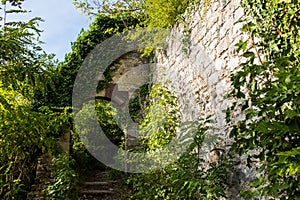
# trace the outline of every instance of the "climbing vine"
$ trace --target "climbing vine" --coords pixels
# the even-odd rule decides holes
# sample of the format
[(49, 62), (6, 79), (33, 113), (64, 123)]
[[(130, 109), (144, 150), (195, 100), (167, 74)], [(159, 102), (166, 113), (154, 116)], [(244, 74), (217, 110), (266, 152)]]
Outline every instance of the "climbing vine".
[[(59, 102), (56, 102), (62, 106), (71, 106), (71, 101), (73, 86), (77, 73), (87, 55), (99, 44), (116, 33), (121, 32), (127, 27), (132, 26), (138, 23), (140, 19), (136, 16), (137, 17), (118, 15), (120, 16), (111, 16), (100, 14), (95, 18), (93, 22), (90, 26), (86, 31), (82, 30), (76, 41), (72, 43), (72, 51), (65, 56), (65, 60), (60, 64), (59, 68), (58, 77), (59, 75), (58, 82), (55, 84), (60, 87), (57, 87), (57, 92)], [(111, 80), (111, 73), (114, 69), (109, 68), (108, 70), (104, 72), (104, 79), (99, 83), (98, 90), (102, 90), (106, 88)]]
[(140, 125), (140, 131), (142, 138), (142, 143), (146, 149), (153, 150), (160, 148), (167, 144), (175, 137), (177, 128), (178, 128), (180, 120), (179, 112), (177, 107), (176, 98), (173, 94), (160, 84), (156, 83), (152, 88), (149, 97), (149, 104), (144, 111), (146, 114), (143, 120)]
[(63, 199), (68, 200), (76, 198), (78, 195), (78, 180), (77, 176), (78, 176), (77, 172), (74, 170), (75, 160), (71, 158), (65, 153), (59, 155), (55, 158), (53, 160), (53, 167), (52, 172), (54, 177), (54, 181), (46, 188), (46, 195), (48, 200)]
[(269, 1), (259, 0), (247, 0), (242, 3), (248, 16), (242, 30), (248, 33), (250, 37), (249, 40), (241, 41), (237, 44), (239, 50), (243, 52), (243, 56), (246, 61), (241, 65), (242, 69), (232, 76), (232, 80), (234, 88), (231, 94), (236, 100), (231, 110), (241, 109), (245, 115), (245, 119), (238, 122), (233, 128), (230, 134), (235, 141), (232, 147), (238, 153), (247, 155), (247, 165), (250, 167), (259, 166), (259, 172), (264, 174), (252, 181), (249, 189), (245, 190), (241, 194), (248, 199), (265, 195), (283, 199), (299, 199), (300, 193), (299, 183), (300, 161), (300, 150), (299, 146), (300, 138), (300, 66), (300, 40), (299, 36), (300, 30), (299, 18), (300, 14), (300, 6), (299, 1), (287, 0), (273, 0)]
[[(136, 32), (129, 37), (129, 39), (135, 39), (139, 38), (139, 41), (143, 48), (144, 55), (149, 55), (155, 50), (160, 50), (165, 46), (166, 39), (169, 35), (169, 29), (177, 23), (181, 21), (187, 16), (183, 13), (191, 11), (199, 0), (147, 0), (143, 1), (129, 0), (120, 0), (113, 2), (102, 0), (91, 1), (87, 0), (74, 0), (75, 6), (80, 9), (89, 16), (94, 16), (98, 13), (106, 13), (112, 15), (118, 15), (133, 16), (138, 15), (141, 20), (135, 28)], [(205, 8), (209, 7), (209, 1), (205, 1)], [(186, 52), (186, 47), (182, 49)], [(132, 26), (127, 28), (133, 28)]]
[[(228, 187), (227, 182), (232, 160), (221, 156), (212, 162), (207, 164), (202, 154), (201, 149), (207, 134), (210, 127), (211, 120), (207, 119), (199, 119), (198, 121), (188, 122), (180, 129), (184, 131), (186, 139), (192, 139), (193, 141), (185, 152), (180, 158), (162, 169), (141, 174), (132, 174), (128, 180), (129, 186), (132, 187), (132, 193), (130, 193), (130, 199), (215, 199), (226, 196), (224, 189)], [(142, 151), (149, 151), (151, 152), (164, 147), (178, 134), (178, 130), (180, 126), (180, 113), (177, 107), (177, 97), (163, 85), (158, 83), (153, 86), (148, 98), (149, 103), (144, 111), (145, 115), (140, 124), (140, 128)], [(163, 157), (159, 162), (164, 162)]]

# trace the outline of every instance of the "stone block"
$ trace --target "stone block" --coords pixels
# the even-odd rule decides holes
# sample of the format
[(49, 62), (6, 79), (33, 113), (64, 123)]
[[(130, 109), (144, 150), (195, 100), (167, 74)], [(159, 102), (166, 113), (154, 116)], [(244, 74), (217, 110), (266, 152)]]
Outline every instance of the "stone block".
[(205, 22), (207, 29), (211, 29), (212, 26), (218, 22), (218, 20), (219, 16), (217, 15), (215, 15), (207, 19), (207, 21)]
[(244, 9), (242, 7), (238, 7), (234, 12), (234, 21), (236, 22), (242, 18), (245, 14)]
[(198, 66), (198, 69), (200, 72), (204, 70), (203, 69), (207, 67), (212, 61), (210, 57), (207, 56), (209, 55), (207, 55), (205, 50), (204, 49), (200, 49), (196, 57), (195, 66)]
[(216, 88), (216, 92), (218, 96), (224, 96), (225, 94), (226, 89), (227, 85), (227, 84), (226, 80), (221, 80), (221, 81), (217, 83)]
[(214, 72), (212, 72), (212, 73), (208, 78), (208, 83), (210, 86), (215, 85), (219, 82), (219, 77), (218, 73)]
[(225, 67), (225, 63), (222, 59), (218, 58), (217, 58), (214, 63), (215, 65), (215, 70), (220, 70), (224, 68)]
[(191, 39), (193, 44), (198, 44), (201, 40), (202, 42), (203, 37), (206, 35), (207, 31), (207, 30), (205, 26), (198, 26), (191, 30)]
[(227, 64), (226, 68), (230, 71), (232, 72), (233, 71), (238, 68), (240, 60), (240, 58), (238, 57), (231, 57), (231, 58)]
[(212, 52), (213, 55), (217, 53), (215, 52), (216, 48), (220, 41), (219, 37), (216, 37), (212, 39), (210, 43), (208, 43), (207, 48), (208, 48), (210, 52)]
[(228, 37), (226, 37), (222, 39), (217, 46), (216, 49), (217, 56), (221, 56), (222, 53), (224, 53), (224, 51), (227, 51), (229, 47), (229, 44)]
[[(207, 38), (212, 37), (218, 37), (219, 33), (218, 29), (219, 29), (220, 26), (216, 23), (209, 29), (206, 30), (209, 30), (207, 34), (206, 35)], [(208, 40), (209, 42), (209, 39)]]

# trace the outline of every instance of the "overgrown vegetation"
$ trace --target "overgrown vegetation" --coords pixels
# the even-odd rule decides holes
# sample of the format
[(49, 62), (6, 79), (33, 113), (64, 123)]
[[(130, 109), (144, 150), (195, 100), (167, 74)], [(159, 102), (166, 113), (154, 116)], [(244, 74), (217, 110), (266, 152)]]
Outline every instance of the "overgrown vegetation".
[(242, 29), (249, 34), (250, 39), (246, 41), (240, 41), (237, 45), (242, 52), (246, 60), (242, 65), (242, 69), (232, 77), (234, 89), (230, 94), (237, 99), (231, 110), (239, 108), (245, 113), (245, 119), (234, 125), (231, 134), (235, 141), (232, 147), (238, 154), (247, 154), (247, 165), (250, 166), (260, 164), (259, 171), (262, 175), (252, 181), (250, 188), (241, 193), (247, 200), (266, 195), (282, 199), (299, 199), (300, 193), (299, 183), (300, 159), (299, 137), (300, 131), (300, 50), (299, 25), (300, 7), (299, 1), (284, 0), (280, 1), (276, 0), (265, 1), (259, 0), (247, 0), (242, 3), (248, 16)]
[[(132, 191), (130, 199), (216, 199), (222, 196), (226, 196), (224, 188), (228, 187), (226, 183), (230, 169), (232, 165), (232, 160), (221, 156), (212, 162), (206, 165), (202, 149), (202, 145), (209, 129), (210, 120), (199, 119), (199, 121), (186, 123), (185, 127), (186, 139), (192, 139), (193, 141), (183, 155), (179, 159), (172, 163), (168, 164), (162, 169), (151, 171), (141, 174), (132, 174), (128, 180), (128, 184), (132, 187)], [(179, 111), (177, 107), (176, 97), (165, 87), (160, 84), (155, 84), (152, 88), (149, 97), (149, 103), (144, 112), (147, 113), (140, 124), (141, 143), (144, 151), (153, 152), (163, 148), (173, 139), (178, 136), (178, 130), (181, 125)], [(161, 157), (157, 162), (162, 165), (161, 162), (165, 162), (165, 158)], [(169, 155), (173, 154), (176, 152), (169, 152)]]
[[(197, 0), (147, 0), (143, 1), (125, 0), (113, 2), (96, 0), (94, 6), (87, 0), (77, 0), (74, 4), (88, 15), (95, 18), (88, 31), (82, 31), (62, 63), (56, 63), (51, 55), (44, 53), (40, 46), (38, 24), (41, 18), (35, 18), (26, 22), (6, 22), (10, 15), (24, 13), (21, 0), (2, 0), (1, 4), (0, 33), (0, 164), (0, 199), (21, 199), (25, 197), (33, 181), (38, 156), (47, 153), (54, 157), (54, 182), (47, 187), (48, 199), (74, 199), (78, 179), (76, 166), (91, 170), (90, 163), (95, 161), (88, 153), (86, 148), (74, 132), (70, 112), (72, 90), (76, 74), (83, 61), (93, 48), (113, 34), (132, 28), (147, 27), (153, 31), (153, 36), (166, 37), (157, 28), (167, 29), (183, 18), (183, 14)], [(239, 108), (245, 113), (245, 119), (232, 126), (231, 136), (234, 140), (231, 149), (240, 154), (246, 155), (246, 162), (249, 167), (260, 165), (259, 173), (263, 174), (251, 182), (250, 186), (240, 193), (246, 199), (259, 198), (266, 195), (274, 198), (287, 199), (299, 199), (300, 145), (300, 93), (300, 50), (299, 27), (300, 5), (298, 0), (244, 0), (242, 4), (248, 16), (242, 29), (251, 37), (246, 41), (240, 41), (237, 45), (246, 60), (239, 71), (232, 76), (234, 90), (228, 95), (236, 99), (226, 119), (230, 122), (232, 113)], [(132, 188), (131, 199), (216, 199), (226, 196), (226, 190), (230, 188), (228, 178), (233, 169), (234, 159), (220, 149), (214, 149), (218, 158), (209, 161), (205, 160), (201, 150), (211, 128), (209, 118), (186, 124), (187, 136), (191, 136), (192, 142), (186, 151), (177, 161), (168, 164), (162, 169), (142, 174), (132, 174), (128, 179), (128, 185)], [(175, 96), (160, 84), (154, 85), (149, 93), (150, 84), (141, 89), (141, 95), (131, 101), (129, 110), (134, 120), (140, 124), (141, 148), (132, 151), (153, 152), (166, 146), (173, 139), (177, 139), (179, 130), (182, 126)], [(114, 120), (115, 110), (107, 100), (96, 100), (96, 107), (98, 120), (107, 136), (117, 145), (123, 146), (124, 135)], [(71, 155), (65, 156), (58, 147), (58, 138), (71, 129), (73, 139)], [(105, 79), (98, 84), (98, 91), (107, 88), (112, 78), (110, 73), (117, 68), (110, 68), (104, 73)], [(144, 41), (150, 53), (157, 44), (150, 39)], [(88, 110), (89, 105), (87, 101), (81, 112)], [(7, 10), (7, 5), (12, 6), (13, 10)], [(190, 30), (184, 30), (187, 38)], [(96, 164), (93, 167), (105, 168)], [(207, 7), (210, 1), (204, 1)], [(165, 162), (162, 159), (156, 162)]]
[[(35, 18), (27, 22), (6, 22), (13, 13), (19, 15), (27, 12), (21, 9), (22, 1), (2, 1), (0, 11), (3, 18), (1, 18), (0, 37), (0, 107), (1, 111), (0, 120), (0, 167), (0, 199), (24, 199), (34, 179), (38, 156), (48, 153), (56, 160), (61, 160), (57, 163), (58, 170), (55, 176), (55, 183), (49, 187), (49, 195), (54, 198), (71, 198), (71, 192), (77, 180), (74, 170), (74, 166), (89, 167), (92, 159), (73, 134), (71, 115), (70, 111), (72, 88), (77, 71), (86, 56), (94, 47), (112, 34), (136, 23), (140, 19), (129, 17), (110, 17), (106, 15), (99, 15), (91, 26), (88, 31), (82, 31), (77, 41), (72, 44), (72, 52), (67, 55), (64, 62), (60, 63), (53, 62), (53, 56), (45, 54), (39, 45), (40, 30), (38, 28), (38, 23), (43, 20)], [(74, 150), (68, 158), (60, 156), (61, 150), (58, 140), (62, 135), (71, 130), (73, 137)], [(99, 87), (105, 88), (111, 78), (109, 69), (103, 82), (99, 83)], [(108, 123), (101, 113), (99, 120), (110, 130), (115, 125)], [(112, 131), (110, 135), (116, 143), (120, 142), (120, 138)], [(74, 159), (83, 165), (68, 165)], [(13, 7), (8, 11), (9, 4)]]
[[(66, 55), (64, 61), (59, 64), (56, 74), (53, 74), (54, 84), (55, 87), (48, 87), (36, 95), (36, 98), (39, 103), (39, 105), (43, 105), (43, 103), (59, 106), (71, 106), (72, 102), (72, 97), (73, 85), (78, 71), (87, 55), (99, 44), (116, 33), (121, 32), (127, 27), (131, 27), (140, 22), (139, 16), (134, 17), (128, 16), (111, 16), (100, 14), (94, 20), (90, 26), (86, 31), (82, 30), (75, 42), (71, 44), (72, 48), (71, 52)], [(108, 86), (111, 79), (111, 73), (114, 69), (109, 69), (104, 72), (104, 79), (99, 84), (98, 90), (102, 90)]]
[[(37, 24), (42, 20), (38, 18), (31, 19), (27, 22), (8, 22), (10, 15), (26, 12), (19, 7), (23, 1), (4, 1), (1, 1), (1, 7), (0, 11), (3, 18), (0, 18), (0, 104), (1, 113), (0, 118), (0, 189), (0, 199), (22, 199), (26, 194), (34, 178), (34, 172), (38, 156), (47, 152), (56, 152), (57, 138), (64, 130), (64, 126), (70, 123), (70, 115), (67, 108), (56, 109), (46, 106), (34, 108), (34, 95), (35, 91), (40, 90), (48, 85), (53, 85), (50, 77), (55, 64), (52, 60), (52, 56), (45, 54), (39, 46), (40, 41), (38, 39), (40, 32)], [(7, 10), (10, 4), (12, 6), (12, 10)]]
[(112, 15), (135, 15), (137, 14), (145, 16), (143, 21), (140, 23), (147, 27), (154, 28), (169, 28), (173, 25), (180, 19), (181, 15), (185, 12), (189, 5), (197, 0), (170, 0), (172, 1), (164, 0), (146, 0), (142, 1), (132, 0), (121, 0), (112, 2), (104, 0), (88, 1), (90, 0), (74, 0), (75, 6), (83, 11), (83, 13), (91, 17), (96, 16), (100, 13), (104, 13)]
[(140, 134), (142, 139), (141, 141), (143, 148), (147, 150), (154, 151), (155, 149), (164, 147), (164, 145), (168, 144), (176, 135), (176, 131), (180, 124), (180, 117), (179, 112), (177, 106), (176, 98), (173, 94), (160, 84), (156, 83), (152, 88), (148, 98), (149, 104), (142, 112), (146, 113), (145, 116), (140, 124)]
[(52, 169), (54, 177), (55, 178), (53, 183), (52, 183), (47, 187), (46, 192), (47, 199), (51, 200), (62, 199), (68, 200), (77, 198), (79, 193), (78, 190), (78, 175), (76, 171), (74, 170), (75, 166), (75, 160), (70, 157), (65, 153), (66, 154), (61, 154), (55, 158), (53, 160), (53, 169)]
[[(191, 10), (194, 4), (198, 2), (198, 0), (146, 0), (142, 1), (132, 0), (123, 0), (115, 1), (97, 0), (93, 1), (87, 0), (74, 0), (75, 6), (83, 11), (83, 13), (91, 17), (96, 16), (100, 13), (105, 13), (114, 16), (139, 16), (142, 20), (134, 27), (127, 27), (130, 28), (134, 28), (137, 30), (128, 39), (135, 39), (139, 38), (139, 42), (143, 48), (144, 55), (149, 55), (155, 50), (162, 49), (166, 41), (166, 39), (169, 35), (169, 29), (177, 22), (186, 20), (184, 14), (186, 10)], [(205, 0), (205, 7), (209, 6)]]

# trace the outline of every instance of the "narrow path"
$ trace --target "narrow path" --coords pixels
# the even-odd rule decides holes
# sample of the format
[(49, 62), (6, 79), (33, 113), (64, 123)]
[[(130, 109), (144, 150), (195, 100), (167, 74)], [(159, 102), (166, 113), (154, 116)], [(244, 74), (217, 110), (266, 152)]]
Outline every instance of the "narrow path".
[(90, 170), (83, 178), (82, 183), (80, 189), (80, 200), (113, 200), (120, 199), (125, 192), (126, 194), (126, 186), (122, 185), (122, 180), (118, 180), (118, 178), (112, 178), (112, 177), (109, 170), (104, 171), (100, 170)]

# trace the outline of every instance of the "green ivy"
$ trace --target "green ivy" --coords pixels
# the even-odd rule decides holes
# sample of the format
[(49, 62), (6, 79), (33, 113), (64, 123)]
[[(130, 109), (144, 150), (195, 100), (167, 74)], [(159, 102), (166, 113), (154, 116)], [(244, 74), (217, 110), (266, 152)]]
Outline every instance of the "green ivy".
[[(141, 174), (133, 174), (129, 177), (128, 182), (129, 186), (133, 188), (130, 199), (216, 199), (226, 196), (225, 189), (229, 187), (226, 182), (232, 165), (232, 159), (221, 156), (214, 162), (207, 164), (201, 153), (203, 143), (206, 137), (211, 121), (202, 119), (192, 122), (185, 123), (185, 125), (180, 124), (180, 116), (178, 108), (177, 98), (164, 86), (158, 83), (153, 86), (148, 98), (149, 98), (147, 106), (143, 112), (146, 114), (140, 124), (141, 142), (143, 148), (138, 151), (151, 152), (161, 148), (168, 144), (177, 134), (179, 125), (182, 125), (181, 130), (186, 133), (185, 139), (192, 139), (193, 141), (188, 148), (180, 158), (162, 169)], [(161, 158), (158, 162), (165, 162)]]
[(131, 117), (134, 122), (140, 123), (143, 119), (145, 117), (143, 112), (142, 111), (147, 107), (149, 103), (147, 100), (149, 97), (150, 91), (152, 87), (152, 84), (148, 83), (140, 87), (139, 90), (135, 96), (130, 99), (129, 106), (129, 112)]
[(149, 97), (149, 104), (144, 111), (146, 114), (143, 120), (140, 125), (140, 131), (142, 138), (142, 142), (146, 149), (155, 150), (156, 148), (160, 148), (167, 144), (175, 137), (177, 128), (178, 128), (180, 120), (179, 112), (177, 106), (177, 100), (175, 96), (169, 91), (165, 87), (158, 83), (156, 83), (152, 88)]
[[(87, 15), (91, 17), (96, 16), (100, 13), (105, 13), (115, 16), (113, 15), (139, 16), (140, 22), (134, 27), (127, 27), (130, 28), (135, 28), (136, 32), (130, 35), (129, 39), (138, 39), (143, 48), (144, 55), (150, 55), (155, 50), (160, 50), (164, 46), (166, 39), (169, 35), (169, 29), (173, 26), (178, 22), (185, 21), (184, 17), (184, 13), (188, 10), (187, 15), (189, 15), (191, 11), (195, 4), (199, 2), (199, 0), (146, 0), (142, 1), (130, 0), (119, 0), (114, 2), (110, 2), (105, 0), (98, 0), (94, 1), (86, 0), (74, 0), (75, 6), (81, 10)], [(205, 1), (204, 6), (206, 9), (209, 5), (209, 1)]]
[(227, 197), (225, 192), (228, 187), (227, 183), (229, 172), (232, 167), (232, 160), (221, 156), (216, 163), (204, 164), (206, 163), (201, 154), (201, 150), (206, 133), (209, 128), (206, 124), (209, 121), (199, 120), (199, 123), (195, 122), (191, 123), (191, 127), (190, 131), (192, 131), (194, 135), (192, 144), (190, 146), (187, 150), (178, 160), (162, 169), (157, 171), (131, 175), (127, 182), (132, 188), (133, 192), (131, 195), (130, 199), (199, 199), (218, 199), (221, 197)]
[[(299, 149), (300, 139), (300, 50), (300, 26), (299, 22), (300, 10), (300, 5), (298, 0), (247, 0), (242, 3), (248, 17), (242, 30), (247, 32), (250, 37), (248, 41), (240, 41), (237, 45), (239, 50), (243, 52), (243, 57), (247, 60), (241, 64), (242, 69), (233, 75), (232, 78), (234, 89), (231, 94), (236, 100), (231, 110), (241, 109), (245, 115), (245, 119), (238, 122), (233, 128), (230, 134), (235, 141), (232, 147), (236, 152), (247, 155), (247, 165), (252, 166), (258, 162), (261, 166), (259, 170), (263, 175), (253, 181), (249, 190), (246, 190), (241, 194), (248, 199), (252, 199), (261, 195), (266, 195), (282, 199), (299, 199), (300, 193), (299, 183), (300, 161), (300, 153)], [(257, 153), (253, 154), (252, 149)]]
[(66, 154), (61, 154), (54, 158), (53, 160), (54, 164), (54, 168), (53, 172), (54, 176), (54, 182), (51, 183), (46, 189), (46, 199), (52, 200), (61, 199), (69, 200), (74, 199), (78, 196), (78, 175), (74, 169), (75, 160), (74, 160)]
[[(42, 90), (36, 93), (36, 102), (40, 105), (54, 105), (57, 107), (71, 106), (72, 103), (71, 98), (72, 100), (73, 85), (78, 71), (82, 64), (84, 60), (87, 56), (96, 46), (116, 33), (121, 32), (128, 27), (134, 26), (135, 24), (139, 23), (139, 16), (129, 16), (123, 15), (115, 16), (111, 16), (103, 14), (99, 14), (94, 20), (90, 27), (86, 31), (82, 30), (77, 39), (71, 44), (72, 48), (70, 53), (66, 54), (65, 58), (63, 62), (59, 63), (57, 69), (52, 70), (52, 76), (53, 84), (48, 86)], [(104, 72), (104, 79), (99, 83), (98, 90), (102, 90), (108, 87), (109, 83), (112, 79), (111, 73), (117, 69), (110, 67)]]

